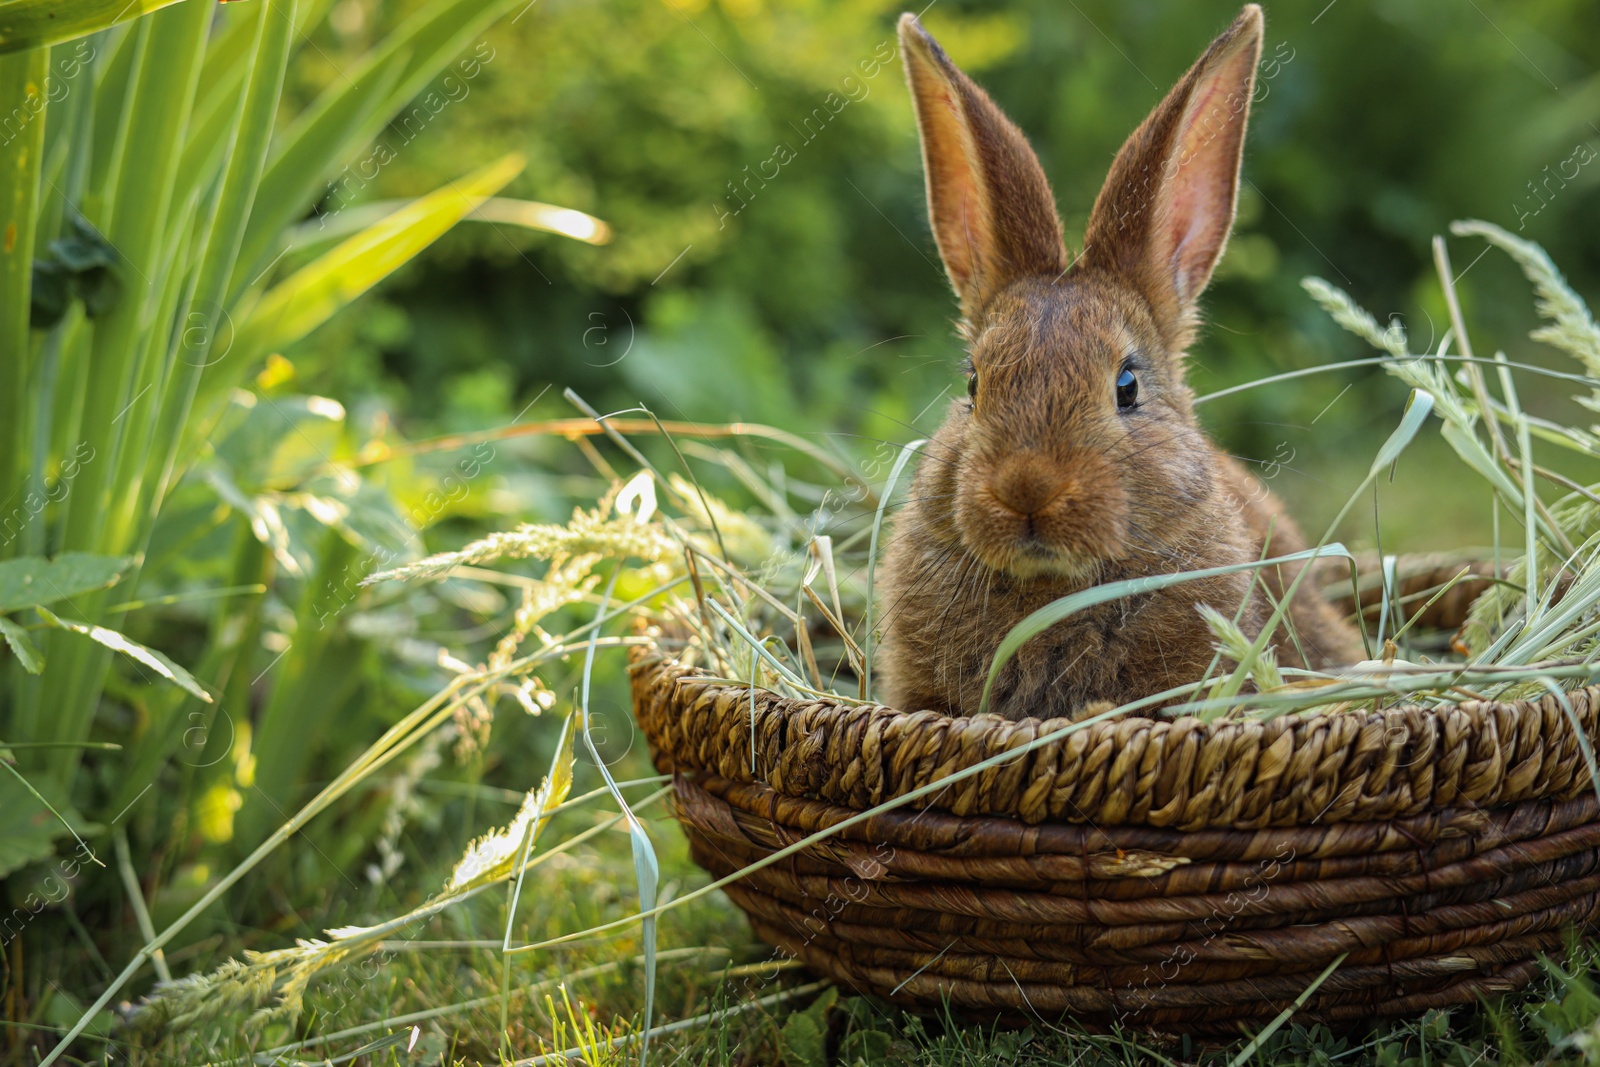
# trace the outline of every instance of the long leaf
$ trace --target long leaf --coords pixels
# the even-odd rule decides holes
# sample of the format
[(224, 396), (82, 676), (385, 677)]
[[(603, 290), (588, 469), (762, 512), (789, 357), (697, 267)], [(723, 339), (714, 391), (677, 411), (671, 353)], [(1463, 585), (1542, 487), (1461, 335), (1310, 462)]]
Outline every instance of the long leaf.
[(8, 0), (0, 5), (0, 53), (10, 53), (54, 44), (84, 36), (114, 25), (134, 20), (181, 0), (75, 0), (70, 6), (59, 0)]
[[(174, 272), (164, 258), (170, 235), (172, 195), (210, 11), (205, 0), (185, 0), (140, 26), (148, 31), (147, 61), (135, 67), (126, 141), (138, 162), (127, 164), (116, 186), (114, 203), (103, 235), (117, 251), (125, 289), (118, 300), (93, 330), (92, 367), (83, 416), (84, 438), (96, 452), (96, 461), (83, 467), (69, 496), (62, 503), (65, 547), (73, 550), (116, 546), (124, 532), (105, 519), (117, 511), (113, 488), (126, 488), (113, 477), (125, 470), (119, 446), (130, 439), (139, 448), (148, 442), (130, 428), (145, 425), (154, 413), (156, 397), (141, 394), (139, 383), (151, 377), (148, 338)], [(68, 701), (68, 715), (76, 714), (75, 701)]]
[(511, 154), (491, 165), (414, 202), (333, 249), (264, 294), (241, 329), (236, 358), (247, 360), (303, 337), (355, 298), (412, 258), (519, 173), (525, 163), (519, 155)]
[(867, 566), (865, 622), (863, 638), (865, 646), (863, 697), (871, 699), (871, 674), (874, 650), (876, 645), (874, 630), (875, 573), (880, 533), (888, 506), (899, 478), (909, 460), (926, 441), (920, 438), (906, 445), (892, 467), (876, 510), (871, 532)]
[[(221, 303), (264, 164), (278, 105), (299, 4), (294, 0), (261, 0), (247, 26), (253, 30), (252, 50), (243, 57), (239, 96), (226, 112), (230, 123), (219, 134), (227, 155), (206, 231), (198, 240), (199, 266), (195, 285), (170, 344), (174, 346), (161, 412), (137, 513), (141, 524), (135, 540), (142, 552), (160, 507), (177, 475), (191, 464), (194, 455), (181, 453), (202, 374), (215, 360), (225, 358), (228, 350), (218, 336), (231, 338), (232, 331)], [(176, 722), (183, 705), (152, 705), (152, 719), (127, 761), (116, 800), (119, 807), (150, 784), (184, 733)], [(210, 678), (213, 665), (204, 665), (202, 675)], [(197, 435), (188, 444), (204, 444)]]
[(121, 633), (102, 627), (60, 618), (44, 607), (36, 607), (35, 611), (50, 626), (82, 635), (107, 648), (120, 653), (146, 666), (208, 704), (213, 700), (188, 671), (157, 651), (133, 641)]
[(250, 58), (257, 49), (260, 36), (262, 16), (258, 7), (269, 5), (227, 4), (220, 7), (208, 42), (207, 51), (201, 71), (196, 109), (197, 118), (212, 108), (227, 111), (233, 93), (249, 71)]
[(522, 0), (438, 0), (407, 19), (376, 49), (352, 69), (349, 76), (324, 94), (289, 132), (283, 152), (274, 158), (263, 181), (257, 216), (252, 219), (240, 257), (240, 273), (229, 293), (238, 294), (261, 268), (288, 224), (309, 208), (338, 164), (374, 138), (389, 119), (495, 20)]
[[(102, 541), (124, 550), (139, 543), (147, 518), (139, 507), (148, 477), (150, 453), (167, 399), (163, 383), (170, 378), (170, 328), (192, 279), (191, 236), (200, 193), (180, 170), (212, 13), (207, 0), (189, 0), (153, 17), (148, 59), (140, 74), (129, 144), (137, 163), (129, 167), (118, 186), (116, 213), (108, 236), (130, 262), (123, 298), (107, 317), (104, 338), (97, 322), (94, 353), (110, 362), (128, 364), (127, 391), (114, 411), (101, 415), (121, 423), (120, 439), (115, 433), (107, 470), (115, 472), (112, 506), (98, 519)], [(82, 531), (83, 511), (74, 509), (68, 526)]]
[[(48, 50), (41, 47), (25, 54), (0, 56), (0, 98), (12, 119), (22, 117), (22, 127), (0, 147), (0, 351), (4, 370), (0, 380), (0, 499), (10, 497), (14, 488), (23, 485), (25, 437), (28, 428), (29, 322), (32, 265), (44, 139)], [(11, 554), (0, 544), (0, 556)]]
[(361, 143), (361, 133), (383, 110), (403, 75), (410, 55), (402, 53), (347, 82), (329, 90), (313, 109), (278, 137), (283, 146), (273, 153), (260, 181), (256, 203), (241, 241), (235, 274), (227, 290), (229, 305), (257, 280), (286, 226), (319, 199), (318, 186), (337, 161), (354, 150), (352, 146)]
[(656, 984), (657, 921), (653, 914), (657, 906), (659, 863), (652, 843), (642, 824), (634, 814), (595, 744), (590, 728), (590, 687), (594, 657), (602, 620), (617, 613), (607, 611), (621, 569), (620, 564), (612, 573), (602, 598), (602, 606), (588, 640), (581, 684), (581, 715), (585, 743), (596, 766), (627, 819), (643, 920), (641, 933), (644, 950), (645, 995), (641, 1028), (640, 1067), (646, 1067)]
[[(600, 245), (610, 242), (612, 230), (603, 220), (579, 211), (539, 202), (511, 198), (491, 197), (462, 221), (507, 225), (537, 231), (553, 233), (590, 244)], [(305, 249), (333, 241), (365, 228), (405, 204), (405, 200), (380, 200), (354, 206), (339, 212), (331, 218), (325, 216), (299, 225), (292, 233), (291, 240), (294, 248)]]
[[(106, 42), (82, 39), (52, 49), (50, 58), (52, 69), (46, 81), (46, 94), (58, 97), (46, 123), (43, 167), (36, 247), (44, 247), (48, 240), (62, 233), (64, 222), (83, 199), (85, 181), (89, 170), (96, 61)], [(34, 395), (49, 395), (49, 389), (36, 386)]]
[[(221, 356), (214, 355), (220, 335), (233, 335), (224, 303), (244, 232), (252, 215), (280, 98), (299, 3), (265, 0), (256, 25), (260, 33), (254, 53), (248, 57), (242, 96), (229, 131), (226, 168), (202, 249), (195, 289), (176, 342), (180, 349), (157, 437), (156, 450), (161, 466), (155, 481), (155, 504), (164, 496), (179, 460), (175, 453), (190, 414), (204, 369)], [(153, 501), (145, 501), (146, 513), (154, 513)], [(267, 4), (278, 2), (270, 14)]]
[(125, 28), (106, 32), (95, 40), (105, 42), (105, 54), (98, 58), (94, 87), (95, 99), (89, 162), (88, 191), (83, 208), (83, 213), (103, 228), (109, 224), (109, 199), (114, 195), (131, 120), (137, 71), (144, 61), (152, 20), (145, 19)]

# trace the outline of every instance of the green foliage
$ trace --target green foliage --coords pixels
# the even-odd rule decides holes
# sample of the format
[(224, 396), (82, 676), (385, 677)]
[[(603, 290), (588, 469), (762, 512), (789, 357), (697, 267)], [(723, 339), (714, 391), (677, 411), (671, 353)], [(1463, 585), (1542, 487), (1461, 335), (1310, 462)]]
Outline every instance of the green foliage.
[(838, 988), (828, 988), (805, 1009), (793, 1012), (784, 1022), (781, 1031), (784, 1064), (794, 1067), (828, 1067), (829, 1059), (827, 1054), (828, 1014), (838, 999)]
[[(952, 301), (925, 224), (918, 150), (897, 59), (864, 76), (900, 7), (857, 0), (822, 0), (797, 7), (715, 0), (676, 7), (653, 0), (624, 0), (592, 10), (537, 3), (493, 39), (494, 56), (426, 129), (383, 131), (394, 158), (360, 194), (438, 183), (465, 150), (522, 151), (532, 162), (512, 189), (603, 215), (617, 232), (604, 251), (517, 232), (466, 226), (401, 284), (406, 331), (380, 345), (384, 367), (415, 385), (410, 411), (440, 416), (444, 382), (491, 366), (511, 368), (511, 388), (526, 396), (550, 380), (573, 386), (604, 407), (648, 401), (666, 416), (739, 418), (787, 424), (796, 400), (813, 426), (901, 442), (927, 432), (942, 410), (934, 399), (957, 380)], [(1254, 110), (1238, 230), (1206, 303), (1212, 322), (1193, 360), (1200, 391), (1353, 354), (1306, 305), (1297, 280), (1321, 274), (1409, 326), (1430, 349), (1446, 327), (1425, 244), (1454, 217), (1476, 214), (1515, 231), (1541, 179), (1557, 192), (1524, 229), (1567, 267), (1579, 292), (1595, 288), (1600, 252), (1591, 226), (1600, 169), (1588, 163), (1571, 180), (1551, 178), (1575, 145), (1593, 139), (1583, 111), (1599, 56), (1570, 1), (1526, 11), (1413, 0), (1385, 6), (1270, 7), (1263, 93)], [(930, 9), (930, 26), (1038, 145), (1074, 246), (1114, 150), (1238, 4), (1095, 1), (1068, 7), (1032, 1)], [(1283, 450), (1342, 459), (1345, 439), (1393, 422), (1404, 396), (1375, 373), (1312, 380), (1293, 390), (1248, 393), (1206, 413), (1231, 450), (1253, 458)], [(355, 48), (395, 16), (365, 0), (350, 0), (343, 28), (325, 35), (330, 55)], [(1321, 474), (1298, 461), (1273, 486), (1324, 520)], [(292, 354), (308, 375), (346, 382), (331, 345)], [(1473, 312), (1498, 333), (1526, 321), (1516, 304), (1482, 299)], [(794, 130), (832, 92), (851, 101), (809, 142)], [(1450, 522), (1463, 544), (1488, 539), (1488, 522), (1475, 502), (1473, 523)], [(1504, 284), (1495, 263), (1463, 272), (1463, 289)], [(768, 164), (781, 142), (796, 151), (778, 170)], [(330, 66), (305, 73), (314, 86), (338, 77)], [(1538, 75), (1583, 88), (1559, 96)], [(1373, 108), (1374, 94), (1406, 105)]]

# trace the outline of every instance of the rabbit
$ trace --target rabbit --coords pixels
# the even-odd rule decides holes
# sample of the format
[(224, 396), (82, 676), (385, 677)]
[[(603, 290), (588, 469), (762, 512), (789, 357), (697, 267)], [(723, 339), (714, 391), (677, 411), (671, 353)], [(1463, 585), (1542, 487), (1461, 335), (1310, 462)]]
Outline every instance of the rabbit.
[[(1305, 539), (1266, 486), (1214, 446), (1197, 422), (1183, 367), (1199, 323), (1197, 303), (1225, 246), (1233, 222), (1243, 143), (1263, 34), (1263, 12), (1250, 3), (1121, 147), (1092, 210), (1081, 255), (1070, 259), (1048, 181), (1024, 135), (950, 59), (911, 13), (899, 19), (899, 41), (920, 133), (932, 231), (963, 315), (960, 329), (969, 351), (969, 386), (925, 448), (881, 566), (883, 632), (878, 657), (885, 698), (896, 709), (975, 715), (996, 648), (1016, 622), (1062, 596), (1107, 582), (1253, 561), (1306, 549)], [(1210, 604), (1255, 638), (1273, 610), (1259, 586), (1280, 603), (1299, 565), (1190, 581), (1078, 612), (1026, 643), (997, 677), (988, 710), (1010, 719), (1070, 717), (1158, 694), (1201, 678), (1213, 660), (1215, 641), (1197, 607)], [(1362, 658), (1358, 633), (1319, 597), (1308, 574), (1290, 606), (1293, 637), (1280, 625), (1271, 645), (1281, 665), (1322, 668)]]

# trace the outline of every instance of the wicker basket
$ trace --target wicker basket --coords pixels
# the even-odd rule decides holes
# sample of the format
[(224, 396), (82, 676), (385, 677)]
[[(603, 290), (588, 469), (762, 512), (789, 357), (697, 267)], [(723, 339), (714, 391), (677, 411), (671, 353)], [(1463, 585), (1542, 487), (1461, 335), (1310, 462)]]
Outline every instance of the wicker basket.
[[(1072, 1014), (1080, 1023), (1215, 1035), (1266, 1022), (1295, 1000), (1335, 958), (1345, 957), (1295, 1017), (1346, 1026), (1517, 989), (1535, 976), (1538, 956), (1560, 951), (1566, 931), (1593, 923), (1600, 910), (1600, 810), (1572, 718), (1593, 739), (1600, 706), (1600, 687), (1570, 693), (1571, 719), (1558, 699), (1290, 716), (1268, 721), (1120, 718), (1050, 738), (1032, 751), (842, 831), (727, 887), (762, 939), (844, 986), (919, 1009), (948, 1006), (967, 1016), (1014, 1021)], [(632, 672), (635, 712), (660, 770), (676, 775), (676, 811), (697, 862), (719, 877), (924, 784), (1062, 729), (1065, 720), (1012, 722), (791, 699), (709, 680), (672, 659), (670, 635), (635, 651)]]

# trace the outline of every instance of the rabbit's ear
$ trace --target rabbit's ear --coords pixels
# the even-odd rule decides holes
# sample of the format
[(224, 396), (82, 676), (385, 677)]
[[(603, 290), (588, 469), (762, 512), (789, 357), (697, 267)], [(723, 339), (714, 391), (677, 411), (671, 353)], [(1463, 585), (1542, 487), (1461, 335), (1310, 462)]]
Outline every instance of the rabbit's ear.
[(907, 13), (898, 22), (901, 51), (919, 125), (932, 227), (943, 260), (966, 317), (976, 319), (986, 301), (1007, 283), (1028, 275), (1059, 275), (1066, 267), (1066, 249), (1049, 184), (1025, 137), (978, 86), (959, 70), (913, 15)]
[(1195, 301), (1205, 287), (1224, 248), (1234, 217), (1242, 151), (1263, 33), (1263, 15), (1257, 4), (1248, 4), (1121, 148), (1091, 213), (1082, 263), (1085, 268), (1109, 269), (1130, 281), (1146, 296), (1174, 343), (1185, 343), (1194, 319)]

